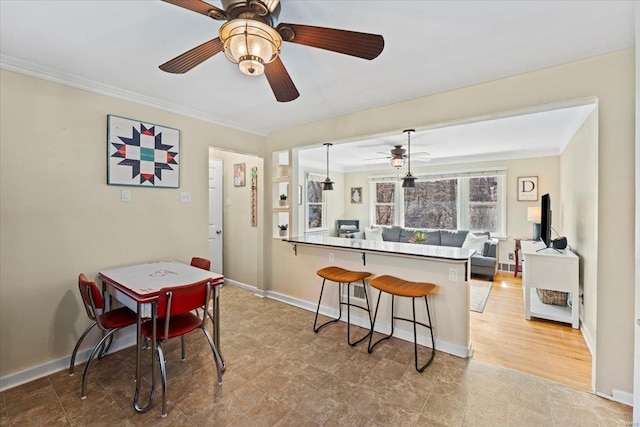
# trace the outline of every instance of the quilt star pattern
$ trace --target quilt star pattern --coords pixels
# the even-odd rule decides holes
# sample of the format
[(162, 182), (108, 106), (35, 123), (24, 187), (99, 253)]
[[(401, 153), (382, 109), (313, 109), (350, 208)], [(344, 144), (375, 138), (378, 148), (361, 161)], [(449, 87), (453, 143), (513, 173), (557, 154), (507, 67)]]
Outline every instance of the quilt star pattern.
[(178, 188), (180, 172), (180, 130), (112, 115), (108, 115), (108, 184), (119, 185)]

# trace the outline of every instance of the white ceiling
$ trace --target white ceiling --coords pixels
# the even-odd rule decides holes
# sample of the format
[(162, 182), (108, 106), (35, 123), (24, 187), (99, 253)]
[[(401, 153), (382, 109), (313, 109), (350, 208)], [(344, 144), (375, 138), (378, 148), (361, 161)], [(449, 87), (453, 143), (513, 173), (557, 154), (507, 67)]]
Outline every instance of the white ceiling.
[[(265, 78), (244, 75), (220, 53), (182, 76), (159, 71), (158, 65), (216, 36), (220, 22), (161, 1), (22, 1), (0, 0), (0, 65), (5, 68), (190, 115), (224, 125), (264, 135), (276, 130), (483, 82), (634, 46), (634, 1), (319, 1), (282, 0), (280, 21), (382, 34), (385, 39), (385, 49), (377, 59), (369, 61), (290, 43), (284, 43), (281, 57), (300, 93), (298, 100), (287, 103), (277, 103)], [(461, 144), (463, 139), (455, 128), (416, 136), (416, 153), (423, 138), (435, 160), (455, 156), (478, 156), (491, 150), (510, 153), (522, 149), (510, 139), (512, 145), (496, 146), (503, 138), (481, 140), (476, 132), (485, 125), (477, 124), (469, 132), (475, 133), (475, 143)], [(549, 147), (550, 136), (537, 140), (522, 138), (518, 142), (545, 150), (558, 151), (560, 145)], [(403, 144), (407, 138), (400, 134), (386, 137), (374, 151), (387, 151), (393, 144)], [(457, 144), (438, 143), (439, 139)]]
[[(417, 167), (428, 165), (436, 165), (559, 155), (583, 124), (595, 107), (593, 103), (583, 105), (489, 119), (467, 123), (453, 124), (430, 129), (423, 129), (411, 134), (411, 165)], [(331, 170), (352, 172), (359, 171), (387, 169), (393, 171), (390, 165), (390, 150), (396, 145), (401, 145), (407, 150), (407, 136), (405, 133), (373, 137), (358, 141), (330, 146), (330, 164)], [(326, 146), (299, 149), (299, 161), (301, 165), (322, 169), (326, 168)], [(403, 172), (408, 168), (405, 164)]]

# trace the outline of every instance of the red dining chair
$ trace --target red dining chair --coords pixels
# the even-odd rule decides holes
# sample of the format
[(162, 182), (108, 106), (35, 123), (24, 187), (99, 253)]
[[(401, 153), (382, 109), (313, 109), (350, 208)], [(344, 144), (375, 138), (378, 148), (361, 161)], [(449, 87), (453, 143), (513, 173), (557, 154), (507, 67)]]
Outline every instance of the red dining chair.
[(78, 349), (84, 339), (92, 329), (96, 326), (102, 331), (102, 338), (94, 347), (86, 364), (83, 375), (81, 399), (85, 399), (87, 395), (88, 372), (91, 364), (99, 349), (103, 348), (99, 358), (103, 357), (109, 347), (103, 347), (116, 331), (124, 327), (135, 324), (137, 321), (136, 313), (125, 307), (123, 307), (108, 311), (104, 311), (104, 300), (101, 291), (95, 282), (89, 281), (84, 274), (80, 274), (78, 280), (78, 285), (87, 315), (92, 322), (90, 326), (84, 331), (74, 348), (70, 362), (69, 375), (74, 375), (75, 361)]
[(210, 271), (211, 265), (211, 264), (210, 260), (204, 258), (194, 257), (193, 257), (191, 261), (191, 266)]
[[(182, 360), (185, 360), (185, 335), (197, 329), (201, 329), (205, 335), (213, 353), (214, 361), (216, 365), (218, 384), (222, 384), (222, 373), (221, 358), (211, 336), (205, 327), (206, 310), (204, 310), (210, 300), (212, 291), (209, 279), (189, 285), (164, 288), (160, 290), (157, 304), (156, 317), (143, 323), (141, 329), (142, 334), (152, 340), (152, 346), (156, 348), (160, 369), (162, 385), (162, 417), (167, 416), (167, 385), (165, 359), (162, 344), (171, 338), (180, 337), (181, 341)], [(152, 359), (152, 388), (155, 388), (155, 364)], [(197, 315), (192, 312), (197, 308), (203, 308), (203, 315)], [(153, 340), (158, 343), (153, 345)]]

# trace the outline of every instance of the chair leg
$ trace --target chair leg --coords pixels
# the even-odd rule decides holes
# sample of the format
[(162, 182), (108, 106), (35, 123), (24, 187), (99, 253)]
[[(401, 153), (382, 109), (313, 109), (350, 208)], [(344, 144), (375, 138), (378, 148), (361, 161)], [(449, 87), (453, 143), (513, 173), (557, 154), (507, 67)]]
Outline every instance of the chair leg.
[[(351, 305), (350, 300), (350, 290), (351, 282), (347, 283), (347, 337), (347, 341), (350, 346), (354, 346), (358, 344), (363, 341), (371, 335), (373, 330), (371, 319), (370, 308), (367, 295), (366, 288), (364, 288), (365, 283), (363, 278), (363, 287), (365, 290), (366, 309), (369, 321), (370, 321), (370, 328), (369, 332), (355, 342), (351, 343), (350, 324), (350, 309)], [(354, 306), (360, 308), (364, 310), (364, 308), (355, 304)]]
[(167, 416), (167, 387), (166, 364), (164, 354), (161, 343), (159, 341), (157, 344), (156, 352), (158, 359), (160, 370), (161, 377), (162, 395), (162, 416), (163, 418)]
[(392, 293), (391, 298), (391, 333), (378, 340), (372, 344), (373, 332), (375, 323), (377, 316), (379, 305), (380, 300), (382, 293), (381, 291), (378, 296), (375, 313), (373, 318), (372, 327), (368, 348), (368, 353), (372, 353), (373, 348), (378, 344), (383, 341), (389, 339), (393, 336), (395, 323), (394, 306), (395, 297)]
[(69, 375), (72, 376), (74, 375), (75, 364), (75, 360), (77, 355), (77, 352), (80, 346), (84, 339), (87, 335), (97, 324), (96, 322), (93, 322), (84, 332), (81, 336), (76, 344), (72, 353), (71, 359), (70, 362)]
[(212, 337), (203, 325), (202, 329), (208, 341), (211, 348), (216, 366), (217, 373), (218, 385), (222, 385), (222, 374), (223, 370), (222, 365), (222, 359), (217, 348), (214, 343)]
[(185, 339), (183, 334), (181, 337), (181, 360), (184, 361), (186, 360), (185, 343)]
[[(314, 332), (317, 333), (324, 327), (332, 323), (339, 321), (341, 317), (341, 312), (342, 304), (339, 304), (339, 313), (338, 318), (330, 320), (321, 325), (316, 328), (319, 312), (319, 310), (325, 285), (326, 279), (323, 279), (323, 282), (319, 299), (316, 313), (314, 323)], [(342, 284), (338, 283), (338, 287), (339, 295), (341, 295), (341, 285)]]
[(90, 366), (94, 358), (106, 340), (114, 333), (119, 329), (110, 329), (104, 336), (93, 349), (90, 355), (84, 370), (82, 383), (81, 400), (86, 399), (87, 393), (88, 374)]
[(111, 346), (113, 342), (113, 334), (108, 341), (104, 345), (103, 343), (102, 349), (98, 355), (98, 359), (103, 359), (101, 358), (105, 357)]

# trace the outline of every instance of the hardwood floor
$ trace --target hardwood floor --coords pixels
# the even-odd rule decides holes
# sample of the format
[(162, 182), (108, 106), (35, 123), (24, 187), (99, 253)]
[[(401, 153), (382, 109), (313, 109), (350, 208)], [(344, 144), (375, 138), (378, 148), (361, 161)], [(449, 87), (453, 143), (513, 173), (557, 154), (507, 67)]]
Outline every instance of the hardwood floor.
[(490, 295), (483, 313), (471, 312), (471, 339), (474, 350), (474, 359), (486, 362), (543, 378), (581, 390), (591, 391), (591, 369), (592, 357), (579, 330), (574, 329), (568, 324), (538, 319), (525, 320), (522, 289), (520, 277), (514, 278), (512, 273), (501, 272), (495, 277)]

